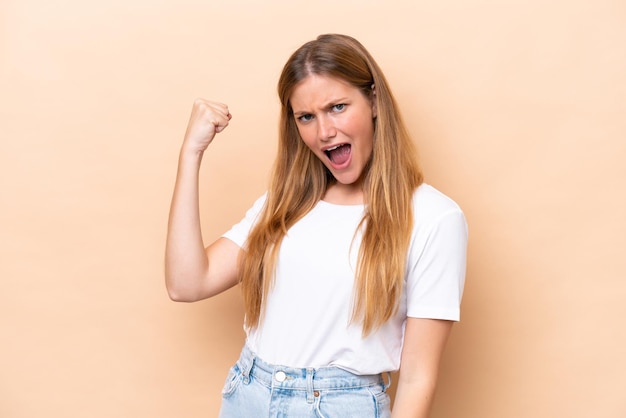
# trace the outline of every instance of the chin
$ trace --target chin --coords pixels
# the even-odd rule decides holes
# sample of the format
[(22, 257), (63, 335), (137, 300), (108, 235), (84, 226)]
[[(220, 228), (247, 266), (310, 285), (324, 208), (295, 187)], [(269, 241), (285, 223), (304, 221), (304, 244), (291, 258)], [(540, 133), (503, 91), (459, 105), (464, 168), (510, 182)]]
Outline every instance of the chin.
[(356, 178), (352, 176), (349, 177), (344, 175), (345, 176), (334, 176), (335, 179), (337, 183), (346, 186), (354, 185), (354, 184), (358, 183), (359, 178), (357, 176)]

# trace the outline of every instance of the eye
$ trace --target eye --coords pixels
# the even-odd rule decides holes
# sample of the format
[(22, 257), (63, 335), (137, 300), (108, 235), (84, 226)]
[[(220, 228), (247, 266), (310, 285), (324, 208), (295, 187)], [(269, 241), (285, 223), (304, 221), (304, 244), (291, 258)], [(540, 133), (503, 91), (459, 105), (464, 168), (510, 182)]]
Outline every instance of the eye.
[(302, 123), (305, 123), (310, 121), (313, 119), (313, 115), (311, 114), (304, 114), (298, 117), (297, 116), (297, 120)]
[(336, 112), (340, 112), (344, 110), (346, 106), (345, 104), (336, 104), (331, 107), (332, 111)]

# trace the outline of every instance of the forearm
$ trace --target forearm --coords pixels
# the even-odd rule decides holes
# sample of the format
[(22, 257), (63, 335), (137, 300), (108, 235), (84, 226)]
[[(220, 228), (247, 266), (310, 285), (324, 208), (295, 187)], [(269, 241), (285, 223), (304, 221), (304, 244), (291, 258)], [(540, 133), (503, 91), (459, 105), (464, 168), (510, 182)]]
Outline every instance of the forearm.
[(190, 152), (183, 149), (180, 154), (176, 182), (171, 204), (166, 243), (165, 266), (166, 287), (171, 298), (180, 301), (192, 301), (197, 299), (201, 278), (205, 275), (208, 268), (208, 263), (202, 236), (199, 209), (199, 171), (202, 158), (202, 152)]
[(434, 396), (436, 385), (436, 381), (420, 380), (413, 381), (405, 380), (400, 375), (392, 412), (392, 418), (428, 418)]

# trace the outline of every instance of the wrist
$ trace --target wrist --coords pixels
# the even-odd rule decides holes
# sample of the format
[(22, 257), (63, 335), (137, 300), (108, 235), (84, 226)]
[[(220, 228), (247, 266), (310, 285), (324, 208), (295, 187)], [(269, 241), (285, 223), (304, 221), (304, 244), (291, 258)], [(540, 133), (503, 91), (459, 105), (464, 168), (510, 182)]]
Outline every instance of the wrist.
[(184, 143), (180, 150), (179, 157), (179, 162), (189, 162), (191, 163), (193, 162), (200, 163), (204, 154), (204, 150), (202, 150), (190, 147), (186, 147)]

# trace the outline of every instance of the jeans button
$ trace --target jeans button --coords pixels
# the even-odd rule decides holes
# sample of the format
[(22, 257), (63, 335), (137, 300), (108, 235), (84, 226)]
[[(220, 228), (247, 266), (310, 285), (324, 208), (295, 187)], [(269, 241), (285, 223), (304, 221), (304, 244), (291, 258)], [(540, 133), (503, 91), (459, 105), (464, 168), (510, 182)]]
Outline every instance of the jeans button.
[(286, 377), (286, 374), (282, 371), (278, 371), (275, 375), (275, 379), (276, 381), (281, 382), (285, 381)]

